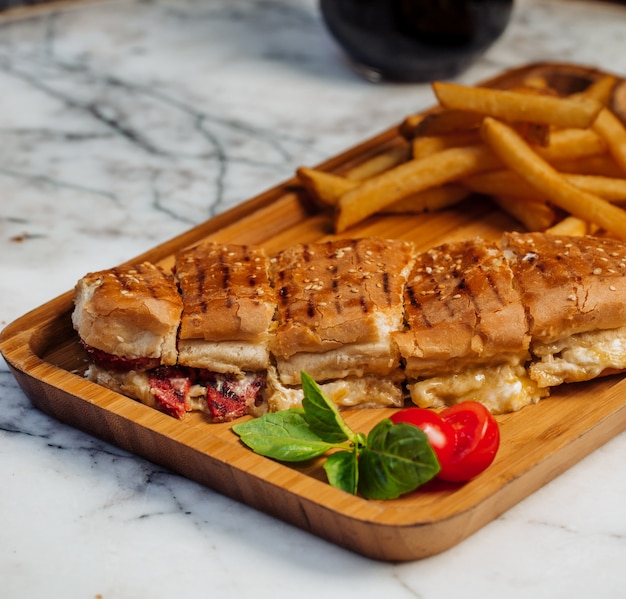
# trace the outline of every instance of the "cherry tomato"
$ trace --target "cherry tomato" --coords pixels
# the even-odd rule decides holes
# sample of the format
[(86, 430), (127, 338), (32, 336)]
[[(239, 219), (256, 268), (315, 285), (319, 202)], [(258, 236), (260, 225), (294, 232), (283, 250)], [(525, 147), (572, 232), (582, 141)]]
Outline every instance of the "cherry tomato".
[(447, 468), (453, 456), (455, 449), (455, 438), (456, 434), (452, 425), (445, 421), (434, 411), (430, 409), (420, 408), (408, 408), (394, 413), (390, 419), (395, 423), (405, 422), (416, 426), (422, 430), (426, 435), (429, 443), (434, 451), (443, 470), (445, 464)]
[(455, 450), (451, 460), (443, 465), (438, 477), (444, 480), (455, 482), (469, 480), (485, 470), (493, 461), (499, 447), (500, 437), (498, 424), (488, 409), (480, 403), (472, 401), (465, 401), (443, 410), (440, 414), (441, 418), (452, 426), (456, 434)]
[(492, 463), (499, 447), (500, 437), (498, 424), (487, 408), (478, 402), (464, 401), (438, 413), (430, 409), (418, 408), (408, 408), (394, 413), (390, 419), (395, 423), (404, 422), (414, 425), (423, 430), (436, 454), (441, 467), (438, 478), (452, 482), (466, 481), (478, 475)]

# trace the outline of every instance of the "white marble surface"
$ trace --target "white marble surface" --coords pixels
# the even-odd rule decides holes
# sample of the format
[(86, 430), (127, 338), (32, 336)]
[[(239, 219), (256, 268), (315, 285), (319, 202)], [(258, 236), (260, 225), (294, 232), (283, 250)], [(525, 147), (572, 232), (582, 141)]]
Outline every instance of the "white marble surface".
[[(290, 176), (297, 165), (315, 163), (398, 121), (401, 116), (433, 102), (426, 85), (371, 85), (353, 75), (321, 24), (314, 0), (118, 0), (87, 3), (0, 22), (0, 322), (2, 326), (67, 289), (87, 271), (124, 261)], [(400, 565), (374, 562), (334, 546), (55, 421), (33, 408), (0, 360), (0, 596), (4, 598), (91, 599), (230, 597), (456, 597), (613, 598), (626, 596), (626, 434), (622, 434), (458, 546), (436, 557)], [(539, 60), (569, 61), (601, 66), (626, 76), (626, 5), (570, 0), (518, 0), (511, 27), (481, 61), (458, 79), (471, 84), (508, 67)]]

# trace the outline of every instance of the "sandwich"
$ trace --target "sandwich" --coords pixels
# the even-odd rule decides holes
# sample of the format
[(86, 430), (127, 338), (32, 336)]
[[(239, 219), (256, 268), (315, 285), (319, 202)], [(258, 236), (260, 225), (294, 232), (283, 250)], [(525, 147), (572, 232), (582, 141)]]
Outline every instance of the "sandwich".
[(270, 257), (260, 247), (204, 242), (176, 254), (170, 274), (148, 263), (87, 274), (76, 285), (73, 322), (90, 363), (87, 378), (181, 419), (190, 411), (203, 411), (213, 423), (299, 406), (303, 398), (301, 372), (306, 371), (339, 407), (402, 407), (407, 399), (418, 406), (439, 408), (469, 399), (479, 401), (495, 413), (514, 412), (547, 396), (553, 386), (583, 381), (626, 370), (626, 244), (609, 238), (552, 236), (547, 233), (507, 233), (496, 242), (477, 239), (444, 244), (418, 254), (411, 243), (371, 238), (296, 244)]
[(423, 407), (441, 407), (469, 399), (480, 401), (495, 413), (516, 411), (549, 395), (550, 389), (563, 383), (579, 382), (626, 370), (626, 245), (618, 240), (595, 237), (563, 237), (540, 233), (504, 233), (497, 243), (479, 239), (443, 245), (418, 255), (405, 288), (405, 329), (394, 336), (405, 364), (407, 390), (414, 404)]
[(204, 412), (215, 422), (230, 421), (247, 413), (258, 414), (264, 410), (262, 391), (269, 362), (268, 342), (276, 304), (268, 275), (269, 261), (264, 251), (257, 247), (216, 244), (207, 242), (176, 254), (173, 272), (167, 274), (151, 263), (116, 268), (86, 275), (76, 285), (72, 320), (90, 363), (86, 373), (88, 379), (180, 419), (192, 411)]
[(294, 245), (278, 253), (272, 261), (272, 273), (277, 299), (276, 327), (270, 347), (274, 362), (268, 373), (267, 396), (270, 410), (280, 410), (302, 403), (301, 373), (305, 371), (316, 380), (322, 389), (339, 407), (358, 406), (401, 406), (404, 400), (400, 354), (391, 334), (403, 328), (403, 291), (413, 258), (413, 246), (405, 242), (367, 238)]
[(269, 344), (276, 304), (269, 276), (269, 258), (261, 247), (205, 242), (181, 252), (176, 256), (174, 269), (182, 299), (183, 307), (178, 338), (178, 365), (192, 371), (197, 384), (194, 390), (201, 407), (206, 407), (214, 421), (230, 421), (245, 414), (263, 410), (263, 397), (260, 391), (264, 388), (266, 372), (270, 365)]
[(618, 240), (591, 236), (581, 237), (562, 237), (539, 234), (508, 233), (503, 236), (502, 246), (514, 274), (527, 313), (532, 357), (528, 365), (529, 376), (540, 388), (545, 389), (563, 384), (591, 380), (601, 376), (625, 371), (626, 365), (626, 245)]
[(187, 409), (185, 395), (175, 391), (166, 381), (172, 379), (168, 375), (177, 362), (177, 338), (183, 306), (182, 299), (172, 278), (151, 263), (145, 262), (135, 265), (127, 265), (88, 274), (79, 280), (75, 288), (72, 322), (90, 363), (86, 373), (88, 379), (180, 418)]
[(526, 314), (511, 268), (498, 244), (479, 239), (442, 245), (420, 254), (414, 263), (405, 291), (405, 329), (393, 335), (404, 361), (408, 392), (413, 403), (421, 407), (442, 407), (470, 399), (481, 402), (493, 412), (508, 412), (537, 401), (545, 394), (528, 375), (526, 365), (530, 358), (530, 337)]

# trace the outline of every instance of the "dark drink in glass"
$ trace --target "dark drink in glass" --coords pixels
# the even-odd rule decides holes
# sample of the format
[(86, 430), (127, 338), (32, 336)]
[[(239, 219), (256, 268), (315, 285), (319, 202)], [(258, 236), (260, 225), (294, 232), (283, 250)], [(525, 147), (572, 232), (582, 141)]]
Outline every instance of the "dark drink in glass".
[(513, 6), (513, 0), (320, 0), (320, 9), (327, 27), (360, 72), (370, 80), (388, 80), (421, 82), (453, 77), (464, 70), (483, 53), (504, 31), (509, 21)]

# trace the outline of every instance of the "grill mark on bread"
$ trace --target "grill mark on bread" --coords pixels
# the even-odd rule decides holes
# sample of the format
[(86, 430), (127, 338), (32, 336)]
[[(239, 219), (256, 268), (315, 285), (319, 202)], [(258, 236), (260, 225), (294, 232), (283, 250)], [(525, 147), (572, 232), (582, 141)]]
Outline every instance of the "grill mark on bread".
[[(464, 278), (459, 285), (459, 289), (464, 289), (474, 309), (476, 320), (476, 332), (479, 333), (482, 338), (484, 338), (484, 334), (479, 330), (482, 318), (482, 310), (481, 310), (479, 297), (472, 290), (471, 286), (467, 285)], [(493, 293), (501, 307), (505, 306), (502, 296), (491, 274), (487, 272), (479, 265), (479, 269), (488, 285), (490, 291)]]
[[(454, 318), (455, 310), (453, 306), (453, 301), (460, 299), (461, 295), (459, 293), (455, 293), (444, 298), (444, 305), (448, 313), (448, 318), (450, 319)], [(439, 294), (439, 295), (441, 300), (441, 294)]]
[(505, 359), (511, 352), (526, 351), (527, 325), (517, 292), (513, 286), (511, 270), (503, 257), (502, 249), (495, 243), (477, 239), (440, 245), (418, 256), (405, 291), (405, 333), (395, 335), (412, 374), (420, 370), (420, 359), (431, 368), (445, 356), (452, 360), (466, 360)]
[(228, 265), (223, 265), (222, 268), (222, 287), (224, 290), (228, 290), (229, 288), (230, 281), (231, 277), (231, 273), (230, 269)]
[[(353, 343), (377, 344), (378, 335), (387, 336), (387, 329), (402, 323), (401, 295), (409, 262), (412, 258), (411, 245), (403, 242), (367, 238), (363, 239), (340, 239), (307, 244), (296, 244), (274, 255), (273, 266), (275, 286), (279, 292), (277, 314), (275, 347), (279, 363), (297, 353), (311, 352), (317, 353)], [(346, 368), (341, 363), (335, 368)]]
[(258, 340), (261, 345), (267, 335), (266, 327), (273, 316), (278, 298), (269, 280), (269, 259), (263, 249), (254, 245), (228, 244), (206, 241), (177, 253), (174, 268), (185, 304), (181, 326), (181, 339), (214, 342), (225, 340)]
[[(234, 302), (232, 297), (229, 292), (231, 282), (232, 274), (231, 268), (229, 264), (225, 262), (224, 256), (221, 253), (219, 257), (220, 271), (222, 276), (221, 281), (222, 289), (227, 293), (225, 299), (225, 306), (229, 309), (233, 306)], [(206, 303), (203, 307), (203, 311), (206, 312)]]
[(285, 282), (288, 273), (284, 270), (280, 269), (274, 272), (274, 279), (273, 283), (277, 290), (277, 297), (281, 305), (285, 307), (285, 318), (290, 319), (291, 317), (291, 311), (289, 307), (290, 295), (289, 289)]
[[(406, 288), (406, 294), (409, 300), (410, 306), (414, 308), (416, 312), (419, 312), (423, 320), (424, 324), (427, 328), (432, 328), (432, 324), (429, 320), (424, 313), (422, 304), (417, 298), (413, 285), (407, 283)], [(405, 317), (405, 326), (407, 330), (412, 330), (412, 325)], [(406, 309), (405, 312), (406, 315)]]
[[(142, 268), (144, 272), (147, 269), (155, 271), (159, 269), (148, 263), (145, 263), (138, 266), (139, 271), (134, 268), (125, 272), (120, 267), (115, 267), (111, 269), (111, 273), (121, 288), (121, 293), (132, 294), (135, 286), (143, 276)], [(158, 289), (151, 286), (142, 286), (142, 294), (147, 295), (158, 300), (159, 296)]]
[(611, 298), (612, 290), (626, 292), (626, 281), (616, 256), (623, 253), (623, 244), (607, 238), (586, 237), (574, 238), (545, 236), (538, 234), (518, 234), (508, 233), (503, 236), (503, 244), (511, 257), (511, 264), (518, 279), (516, 283), (522, 294), (522, 301), (528, 316), (529, 332), (535, 342), (551, 342), (561, 337), (576, 334), (589, 328), (612, 328), (626, 316), (626, 307), (617, 294)]
[(387, 297), (387, 304), (390, 305), (391, 301), (391, 296), (389, 282), (389, 273), (386, 271), (382, 273), (382, 280), (383, 290)]
[(279, 288), (278, 293), (278, 297), (280, 298), (281, 302), (283, 305), (287, 305), (289, 301), (289, 290), (287, 286), (283, 286)]
[(204, 270), (199, 268), (196, 260), (189, 260), (189, 262), (193, 262), (197, 276), (197, 288), (196, 292), (199, 298), (199, 305), (201, 313), (207, 313), (208, 307), (204, 292), (205, 288), (206, 274)]
[(487, 279), (489, 283), (490, 286), (501, 305), (504, 305), (505, 303), (503, 298), (498, 287), (495, 283), (491, 275), (487, 275)]
[(131, 291), (132, 287), (130, 279), (125, 274), (121, 273), (119, 268), (112, 268), (111, 273), (121, 288), (126, 291)]
[[(337, 264), (333, 264), (329, 269), (332, 276), (331, 287), (333, 292), (335, 296), (334, 304), (335, 311), (337, 315), (341, 315), (343, 310), (340, 295), (340, 281), (339, 270)], [(329, 257), (332, 261), (337, 259), (337, 251), (329, 253)]]
[(411, 306), (417, 309), (421, 309), (421, 304), (417, 299), (413, 285), (407, 284), (406, 288), (406, 292)]

